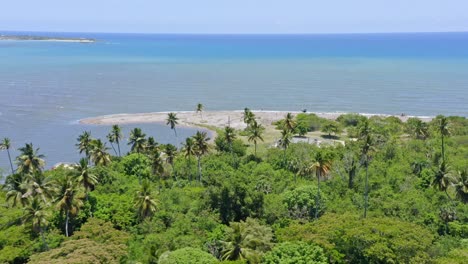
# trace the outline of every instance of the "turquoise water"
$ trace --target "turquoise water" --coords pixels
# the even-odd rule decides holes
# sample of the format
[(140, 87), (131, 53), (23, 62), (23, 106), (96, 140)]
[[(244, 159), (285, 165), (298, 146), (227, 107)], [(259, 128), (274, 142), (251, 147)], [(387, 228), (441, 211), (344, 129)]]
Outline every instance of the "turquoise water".
[[(182, 110), (192, 110), (199, 101), (209, 110), (250, 109), (281, 110), (302, 110), (329, 112), (355, 112), (422, 115), (434, 115), (439, 114), (468, 116), (468, 33), (377, 34), (329, 35), (175, 35), (36, 33), (36, 35), (82, 37), (96, 38), (98, 42), (90, 44), (50, 42), (1, 41), (0, 47), (0, 137), (10, 137), (16, 147), (31, 141), (40, 147), (50, 165), (60, 161), (76, 161), (78, 157), (73, 146), (74, 140), (82, 130), (87, 129), (102, 137), (107, 133), (108, 127), (85, 127), (76, 123), (79, 118), (113, 113)], [(170, 129), (162, 125), (144, 125), (144, 130), (161, 142), (177, 143)], [(185, 129), (179, 138), (191, 135), (195, 130)], [(5, 167), (5, 155), (0, 154), (0, 166)], [(13, 31), (2, 34), (18, 34)]]

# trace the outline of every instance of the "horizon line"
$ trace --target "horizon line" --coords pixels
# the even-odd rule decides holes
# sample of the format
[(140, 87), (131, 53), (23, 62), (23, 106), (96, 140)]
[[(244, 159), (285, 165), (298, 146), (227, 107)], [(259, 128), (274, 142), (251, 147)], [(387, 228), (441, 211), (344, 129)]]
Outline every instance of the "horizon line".
[(172, 32), (174, 33), (166, 32), (111, 32), (89, 31), (50, 31), (28, 30), (6, 30), (0, 29), (0, 32), (13, 32), (36, 33), (62, 33), (85, 34), (124, 34), (147, 35), (351, 35), (382, 34), (432, 34), (455, 33), (468, 33), (468, 29), (467, 31), (406, 31), (398, 32), (400, 31), (378, 32), (312, 32), (277, 32), (273, 33), (259, 32), (216, 32)]

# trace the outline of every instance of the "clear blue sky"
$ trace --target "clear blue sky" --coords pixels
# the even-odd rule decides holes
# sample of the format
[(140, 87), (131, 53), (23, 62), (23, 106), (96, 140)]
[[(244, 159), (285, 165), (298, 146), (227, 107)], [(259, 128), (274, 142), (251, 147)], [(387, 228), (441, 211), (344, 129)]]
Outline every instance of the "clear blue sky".
[(134, 32), (157, 33), (351, 33), (374, 32), (403, 32), (468, 31), (468, 0), (163, 0), (5, 0), (1, 2), (0, 30), (55, 31), (90, 32)]

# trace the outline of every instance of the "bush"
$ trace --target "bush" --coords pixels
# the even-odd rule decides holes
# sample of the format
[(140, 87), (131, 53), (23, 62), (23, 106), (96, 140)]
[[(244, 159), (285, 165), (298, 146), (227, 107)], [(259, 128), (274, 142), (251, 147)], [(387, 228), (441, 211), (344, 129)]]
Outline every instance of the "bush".
[(210, 254), (206, 252), (199, 249), (187, 247), (173, 251), (164, 252), (160, 257), (158, 261), (159, 264), (209, 264), (218, 263), (217, 259)]
[(269, 252), (264, 256), (262, 263), (267, 264), (327, 264), (327, 259), (321, 247), (305, 243), (306, 242), (285, 242), (277, 245)]

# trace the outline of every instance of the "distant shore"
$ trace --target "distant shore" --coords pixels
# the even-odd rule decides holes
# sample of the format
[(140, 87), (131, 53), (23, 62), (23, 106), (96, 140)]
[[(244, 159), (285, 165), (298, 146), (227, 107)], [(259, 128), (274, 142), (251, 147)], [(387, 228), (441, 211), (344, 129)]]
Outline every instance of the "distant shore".
[[(228, 125), (236, 129), (244, 129), (246, 126), (243, 120), (243, 110), (235, 110), (231, 111), (203, 111), (201, 114), (194, 111), (173, 111), (177, 114), (179, 125), (193, 127), (207, 127), (222, 128)], [(165, 124), (168, 112), (153, 112), (151, 113), (119, 114), (106, 115), (82, 119), (78, 122), (82, 124), (102, 125), (150, 123), (158, 123)], [(288, 113), (298, 114), (303, 112), (295, 111), (274, 111), (252, 110), (256, 117), (258, 122), (267, 127), (272, 126), (273, 122), (280, 120)], [(346, 113), (334, 113), (308, 112), (313, 113), (320, 117), (333, 120)], [(399, 115), (371, 114), (360, 114), (367, 117), (376, 116), (387, 117), (392, 116), (396, 117), (403, 121), (415, 116)], [(430, 121), (434, 117), (417, 117), (424, 121)]]
[(86, 38), (74, 38), (56, 37), (36, 36), (14, 35), (0, 35), (0, 41), (43, 41), (58, 42), (62, 42), (83, 43), (93, 43), (97, 40), (94, 39)]

